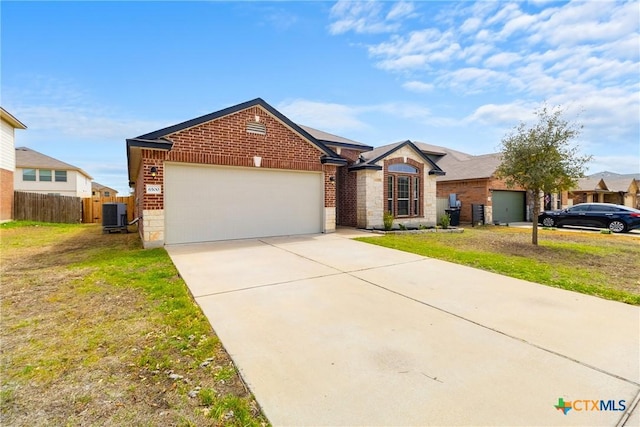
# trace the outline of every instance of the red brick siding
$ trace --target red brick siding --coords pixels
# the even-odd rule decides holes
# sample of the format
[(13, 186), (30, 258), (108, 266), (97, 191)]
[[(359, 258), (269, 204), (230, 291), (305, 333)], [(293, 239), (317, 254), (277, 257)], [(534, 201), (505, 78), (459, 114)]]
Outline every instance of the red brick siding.
[[(137, 184), (142, 183), (137, 186), (144, 196), (142, 206), (142, 210), (155, 210), (164, 209), (164, 188), (162, 188), (162, 194), (145, 194), (146, 184), (158, 184), (163, 185), (164, 177), (164, 161), (167, 156), (167, 151), (149, 150), (144, 149), (142, 152), (141, 178), (140, 176)], [(151, 177), (151, 168), (155, 166), (158, 172), (155, 177)]]
[[(239, 166), (254, 167), (253, 156), (262, 157), (261, 167), (270, 168), (318, 171), (323, 171), (320, 157), (325, 154), (257, 106), (172, 134), (166, 138), (175, 143), (166, 160), (181, 162)], [(247, 122), (254, 122), (256, 115), (260, 117), (260, 123), (264, 124), (267, 131), (266, 135), (246, 133)]]
[[(337, 167), (333, 165), (324, 165), (324, 179), (325, 207), (336, 207), (336, 172)], [(331, 177), (333, 177), (335, 181), (331, 182)]]
[(137, 176), (134, 189), (135, 199), (134, 214), (136, 218), (141, 218), (138, 222), (138, 230), (141, 237), (145, 236), (144, 235), (144, 230), (142, 218), (142, 214), (144, 199), (144, 168), (141, 167)]
[[(424, 164), (418, 162), (412, 159), (408, 158), (406, 163), (418, 169), (418, 177), (420, 178), (419, 199), (419, 208), (420, 210), (417, 215), (403, 216), (399, 218), (424, 217), (424, 212), (422, 212), (424, 203)], [(390, 174), (395, 176), (399, 174), (388, 172), (388, 166), (395, 164), (400, 164), (405, 163), (403, 157), (389, 159), (384, 161), (383, 172), (383, 204), (384, 208), (383, 211), (387, 212), (388, 186), (388, 177)], [(397, 212), (397, 201), (394, 196), (394, 212)], [(414, 193), (412, 187), (413, 181), (410, 184), (410, 194)], [(409, 176), (414, 176), (410, 174), (405, 174)], [(398, 175), (406, 175), (402, 173)], [(394, 181), (394, 187), (395, 185), (395, 179)]]
[[(335, 184), (328, 181), (330, 175), (337, 175), (335, 166), (323, 165), (320, 159), (324, 153), (258, 106), (255, 106), (215, 120), (170, 134), (165, 138), (173, 142), (173, 148), (169, 151), (142, 150), (142, 175), (136, 184), (136, 194), (142, 200), (141, 209), (164, 209), (163, 195), (144, 195), (145, 184), (163, 184), (164, 161), (218, 165), (254, 167), (254, 156), (262, 157), (261, 168), (290, 169), (295, 170), (325, 172), (325, 206), (332, 207), (336, 204)], [(246, 132), (247, 123), (255, 121), (255, 116), (259, 116), (261, 122), (266, 128), (266, 136)], [(157, 177), (152, 178), (149, 171), (153, 165), (158, 169)]]
[(13, 172), (5, 169), (0, 169), (0, 220), (9, 220), (13, 218), (14, 181)]
[(340, 155), (347, 160), (347, 165), (338, 168), (336, 179), (337, 202), (336, 213), (336, 221), (337, 225), (357, 227), (357, 176), (355, 172), (350, 172), (348, 169), (358, 158), (362, 151), (347, 149), (341, 149)]
[(471, 204), (478, 204), (491, 205), (491, 202), (487, 200), (488, 194), (488, 179), (479, 179), (477, 180), (467, 180), (457, 181), (437, 182), (436, 187), (436, 195), (440, 198), (448, 198), (450, 193), (455, 193), (458, 199), (461, 203), (460, 222), (471, 222)]
[(494, 178), (484, 179), (436, 182), (436, 194), (438, 198), (448, 198), (450, 193), (455, 193), (461, 203), (460, 222), (471, 222), (472, 204), (482, 204), (486, 206), (492, 206), (492, 201), (489, 199), (491, 194), (489, 190), (499, 190), (524, 191), (519, 187), (510, 188), (506, 185), (505, 181)]

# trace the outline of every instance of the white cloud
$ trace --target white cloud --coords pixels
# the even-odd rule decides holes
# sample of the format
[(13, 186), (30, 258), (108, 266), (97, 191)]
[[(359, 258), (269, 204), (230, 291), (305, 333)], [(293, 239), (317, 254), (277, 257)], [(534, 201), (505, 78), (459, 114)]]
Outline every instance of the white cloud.
[(414, 92), (430, 92), (434, 90), (434, 85), (429, 83), (419, 82), (421, 81), (412, 80), (414, 81), (409, 81), (405, 83), (401, 86), (407, 90)]
[(414, 15), (415, 8), (414, 4), (410, 2), (401, 1), (395, 4), (386, 16), (386, 20), (393, 20), (408, 17), (410, 17)]
[(640, 156), (638, 155), (636, 149), (636, 152), (629, 155), (621, 156), (611, 156), (595, 155), (588, 166), (588, 174), (596, 173), (607, 170), (623, 174), (629, 173), (629, 174), (633, 173), (637, 174), (640, 169)]
[(368, 125), (357, 117), (362, 111), (362, 109), (341, 104), (320, 102), (301, 99), (287, 100), (279, 104), (277, 109), (292, 120), (297, 123), (329, 131), (338, 132), (365, 129)]
[(503, 68), (507, 67), (520, 60), (521, 58), (519, 54), (511, 52), (501, 52), (490, 57), (485, 60), (484, 65), (489, 68)]
[(357, 33), (379, 33), (392, 31), (399, 27), (397, 22), (391, 23), (386, 22), (382, 16), (382, 4), (374, 1), (359, 2), (355, 1), (346, 1), (340, 0), (332, 7), (330, 15), (335, 21), (331, 23), (329, 27), (330, 33), (335, 35), (353, 31)]
[(512, 127), (523, 121), (531, 119), (534, 106), (521, 102), (506, 104), (486, 104), (479, 107), (470, 115), (463, 120), (466, 122), (476, 122), (487, 125), (499, 127)]
[(361, 105), (350, 105), (322, 102), (300, 99), (282, 101), (276, 108), (292, 120), (297, 123), (336, 133), (344, 132), (369, 131), (375, 130), (377, 126), (373, 117), (380, 114), (401, 119), (417, 120), (421, 122), (425, 122), (432, 119), (430, 109), (421, 104), (402, 102), (392, 102), (379, 104)]
[(156, 121), (150, 121), (132, 120), (127, 117), (119, 117), (100, 110), (83, 107), (64, 107), (44, 105), (25, 106), (18, 106), (14, 108), (15, 114), (28, 124), (30, 132), (47, 133), (47, 132), (56, 133), (72, 139), (98, 140), (105, 141), (111, 140), (123, 143), (125, 139), (164, 127), (169, 124)]
[[(395, 32), (401, 28), (403, 21), (417, 16), (415, 5), (411, 2), (402, 1), (396, 2), (359, 1), (340, 0), (331, 8), (330, 15), (332, 21), (329, 26), (329, 30), (330, 34), (335, 35), (346, 33), (350, 31), (361, 34), (369, 34)], [(386, 14), (385, 12), (389, 5), (392, 5)]]

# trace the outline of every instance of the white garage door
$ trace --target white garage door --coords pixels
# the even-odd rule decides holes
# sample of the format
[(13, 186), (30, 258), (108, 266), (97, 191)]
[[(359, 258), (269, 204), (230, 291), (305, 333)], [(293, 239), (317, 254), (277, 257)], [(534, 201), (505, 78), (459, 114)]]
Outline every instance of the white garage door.
[(166, 163), (165, 168), (165, 244), (172, 244), (299, 234), (317, 233), (322, 231), (323, 217), (323, 173), (267, 169), (214, 166), (207, 166)]

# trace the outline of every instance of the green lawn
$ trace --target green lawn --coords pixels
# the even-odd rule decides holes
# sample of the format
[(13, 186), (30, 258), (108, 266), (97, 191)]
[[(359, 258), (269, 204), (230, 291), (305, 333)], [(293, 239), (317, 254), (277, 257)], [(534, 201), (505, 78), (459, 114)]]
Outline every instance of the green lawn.
[(259, 426), (268, 424), (202, 312), (195, 303), (164, 249), (143, 250), (137, 234), (103, 234), (98, 225), (41, 224), (20, 222), (0, 225), (2, 260), (2, 345), (1, 360), (2, 402), (0, 424), (5, 425), (213, 425)]
[(640, 239), (630, 236), (605, 235), (592, 233), (580, 233), (551, 230), (540, 230), (540, 241), (537, 247), (530, 244), (531, 230), (505, 227), (488, 226), (468, 229), (461, 233), (388, 234), (382, 237), (369, 237), (357, 239), (369, 243), (397, 249), (547, 285), (640, 306)]

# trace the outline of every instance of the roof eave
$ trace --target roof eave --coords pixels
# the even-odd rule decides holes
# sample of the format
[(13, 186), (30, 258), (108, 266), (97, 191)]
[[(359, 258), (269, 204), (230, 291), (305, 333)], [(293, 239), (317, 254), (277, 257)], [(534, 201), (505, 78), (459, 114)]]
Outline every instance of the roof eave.
[(336, 147), (352, 149), (364, 152), (373, 150), (372, 146), (345, 143), (326, 140), (318, 140), (321, 142), (330, 147)]
[(6, 110), (4, 108), (0, 107), (1, 116), (3, 120), (7, 121), (13, 128), (18, 129), (27, 129), (27, 126)]
[(349, 171), (366, 170), (383, 170), (382, 166), (377, 165), (373, 164), (356, 164), (349, 167)]
[(137, 177), (141, 161), (141, 150), (144, 149), (158, 151), (170, 151), (173, 145), (173, 142), (166, 139), (153, 139), (153, 140), (142, 138), (132, 138), (126, 140), (127, 148), (127, 159), (129, 182), (130, 187), (132, 187)]
[(321, 163), (323, 164), (340, 166), (344, 166), (347, 164), (347, 160), (343, 158), (339, 157), (329, 157), (323, 156), (321, 159)]

